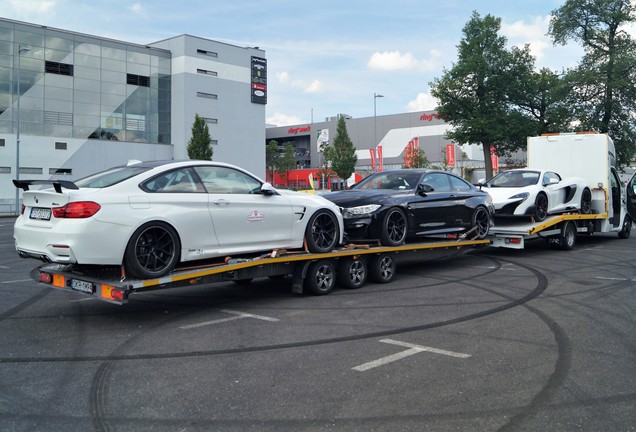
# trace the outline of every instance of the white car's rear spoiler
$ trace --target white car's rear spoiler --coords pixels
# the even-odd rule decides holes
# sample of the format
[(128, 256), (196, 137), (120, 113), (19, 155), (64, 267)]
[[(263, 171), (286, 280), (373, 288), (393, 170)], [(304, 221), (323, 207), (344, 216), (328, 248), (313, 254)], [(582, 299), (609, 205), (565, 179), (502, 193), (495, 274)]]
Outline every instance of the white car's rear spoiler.
[(57, 193), (62, 193), (62, 187), (68, 189), (72, 189), (76, 190), (80, 188), (71, 181), (61, 180), (17, 180), (13, 179), (13, 184), (18, 188), (28, 191), (30, 185), (48, 184), (52, 185)]

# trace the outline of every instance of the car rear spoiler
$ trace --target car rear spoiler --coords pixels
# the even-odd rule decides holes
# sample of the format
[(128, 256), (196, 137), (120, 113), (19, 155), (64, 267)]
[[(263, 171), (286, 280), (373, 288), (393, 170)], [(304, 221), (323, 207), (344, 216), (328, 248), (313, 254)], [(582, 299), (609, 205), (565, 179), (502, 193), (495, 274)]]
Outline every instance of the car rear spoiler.
[(76, 190), (80, 188), (71, 181), (61, 180), (18, 180), (14, 179), (13, 183), (16, 187), (24, 190), (25, 191), (29, 191), (29, 186), (33, 185), (46, 184), (51, 184), (54, 188), (57, 193), (62, 193), (62, 187)]

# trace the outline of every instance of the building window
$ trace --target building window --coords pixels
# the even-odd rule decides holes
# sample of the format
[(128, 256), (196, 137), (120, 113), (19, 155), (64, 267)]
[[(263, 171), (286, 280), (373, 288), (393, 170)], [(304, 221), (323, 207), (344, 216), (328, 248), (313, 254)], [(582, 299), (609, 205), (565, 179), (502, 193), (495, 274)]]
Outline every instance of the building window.
[(49, 168), (49, 174), (52, 175), (68, 175), (72, 174), (72, 169), (70, 168)]
[(127, 74), (127, 84), (148, 87), (150, 86), (150, 79), (148, 76), (144, 76), (132, 74)]
[(211, 76), (218, 76), (218, 74), (217, 72), (203, 69), (197, 69), (197, 73)]
[(4, 138), (0, 138), (0, 147), (4, 147), (5, 145), (5, 140)]
[(43, 170), (42, 168), (28, 167), (20, 167), (20, 173), (23, 174), (42, 174)]
[(51, 61), (45, 61), (45, 73), (61, 74), (59, 75), (73, 76), (73, 65), (69, 64)]
[(67, 143), (65, 142), (55, 142), (55, 149), (58, 150), (67, 150)]
[(6, 167), (0, 166), (0, 174), (10, 174), (11, 172), (11, 167)]
[(207, 93), (203, 92), (197, 92), (197, 97), (212, 99), (218, 99), (218, 95), (214, 94)]
[(44, 122), (49, 124), (72, 125), (73, 123), (73, 118), (72, 113), (57, 112), (51, 111), (44, 111)]
[(204, 117), (204, 121), (209, 124), (218, 124), (218, 119), (214, 118), (208, 118)]
[(199, 54), (217, 58), (218, 57), (218, 53), (201, 49), (197, 49), (197, 53)]

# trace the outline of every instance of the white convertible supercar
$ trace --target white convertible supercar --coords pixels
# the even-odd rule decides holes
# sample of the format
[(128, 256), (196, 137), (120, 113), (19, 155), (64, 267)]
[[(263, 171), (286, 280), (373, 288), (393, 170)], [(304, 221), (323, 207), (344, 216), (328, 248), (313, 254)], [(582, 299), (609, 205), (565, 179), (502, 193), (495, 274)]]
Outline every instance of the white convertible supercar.
[(570, 211), (578, 211), (588, 214), (591, 210), (591, 191), (585, 179), (576, 177), (563, 178), (556, 172), (531, 169), (515, 169), (502, 172), (480, 186), (491, 195), (495, 209), (495, 216), (522, 216), (531, 217), (540, 222), (546, 219), (547, 215), (562, 213)]
[[(140, 278), (156, 278), (167, 274), (181, 262), (224, 256), (232, 254), (263, 252), (279, 248), (300, 248), (304, 245), (311, 252), (322, 253), (329, 252), (343, 242), (343, 219), (338, 207), (320, 196), (277, 190), (248, 172), (232, 165), (207, 161), (154, 161), (132, 163), (107, 170), (76, 181), (14, 180), (14, 184), (24, 190), (22, 211), (14, 226), (15, 245), (19, 255), (56, 263), (98, 265), (123, 265), (128, 276)], [(39, 184), (53, 185), (52, 189), (30, 191), (30, 186)]]

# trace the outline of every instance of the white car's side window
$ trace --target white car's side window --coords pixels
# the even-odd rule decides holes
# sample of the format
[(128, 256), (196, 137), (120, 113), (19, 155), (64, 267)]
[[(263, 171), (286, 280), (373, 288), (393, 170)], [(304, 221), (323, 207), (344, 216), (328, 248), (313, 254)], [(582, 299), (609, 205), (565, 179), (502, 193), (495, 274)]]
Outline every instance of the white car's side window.
[(197, 173), (201, 178), (208, 193), (213, 194), (249, 194), (260, 189), (262, 183), (240, 171), (225, 167), (200, 166), (195, 168)]
[(199, 192), (203, 192), (203, 187), (198, 181), (194, 179), (188, 167), (168, 172), (154, 178), (144, 184), (145, 188), (150, 191), (159, 193), (164, 192), (192, 193)]

